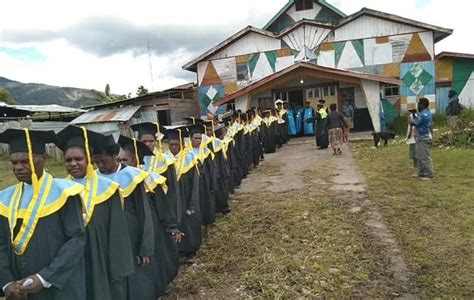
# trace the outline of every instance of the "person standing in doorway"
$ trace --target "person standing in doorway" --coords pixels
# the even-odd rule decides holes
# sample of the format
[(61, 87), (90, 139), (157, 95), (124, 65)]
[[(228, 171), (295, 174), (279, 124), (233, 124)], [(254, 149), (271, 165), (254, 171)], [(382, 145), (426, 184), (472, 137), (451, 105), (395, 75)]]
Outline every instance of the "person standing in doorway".
[(424, 180), (430, 180), (434, 179), (434, 175), (432, 159), (430, 154), (432, 143), (432, 127), (433, 123), (432, 114), (429, 108), (429, 100), (426, 98), (420, 98), (418, 102), (418, 107), (419, 115), (412, 120), (410, 120), (410, 124), (414, 125), (417, 128), (416, 145), (417, 165), (418, 169), (418, 177)]
[(310, 102), (308, 101), (305, 102), (304, 117), (304, 135), (306, 136), (310, 136), (314, 135), (314, 123), (312, 122), (306, 122), (306, 120), (309, 120), (314, 118), (315, 114), (314, 109), (310, 106)]
[(350, 101), (346, 100), (341, 110), (342, 113), (344, 117), (346, 124), (348, 125), (343, 134), (343, 141), (346, 142), (348, 141), (348, 138), (350, 130), (354, 128), (354, 120), (353, 122), (354, 114), (354, 109)]

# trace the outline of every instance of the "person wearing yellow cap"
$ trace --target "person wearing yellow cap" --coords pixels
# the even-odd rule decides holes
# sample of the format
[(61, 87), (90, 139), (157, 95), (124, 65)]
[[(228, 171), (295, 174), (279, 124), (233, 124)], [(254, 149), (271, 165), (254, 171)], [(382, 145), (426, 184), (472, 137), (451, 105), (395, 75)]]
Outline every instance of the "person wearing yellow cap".
[(9, 144), (10, 161), (18, 183), (0, 192), (0, 286), (7, 299), (86, 299), (84, 255), (86, 240), (80, 193), (84, 191), (84, 186), (69, 180), (55, 178), (45, 171), (47, 157), (45, 144), (57, 142), (57, 137), (53, 131), (31, 131), (27, 129), (8, 129), (0, 134), (0, 143)]
[(84, 220), (86, 231), (85, 263), (86, 269), (86, 300), (115, 299), (127, 299), (126, 288), (126, 277), (134, 272), (132, 248), (118, 184), (104, 177), (98, 175), (97, 171), (93, 169), (91, 156), (98, 147), (96, 145), (102, 141), (104, 136), (81, 127), (68, 126), (57, 134), (59, 139), (57, 145), (64, 153), (65, 168), (69, 175), (68, 179), (83, 185), (85, 189), (83, 193), (84, 213)]

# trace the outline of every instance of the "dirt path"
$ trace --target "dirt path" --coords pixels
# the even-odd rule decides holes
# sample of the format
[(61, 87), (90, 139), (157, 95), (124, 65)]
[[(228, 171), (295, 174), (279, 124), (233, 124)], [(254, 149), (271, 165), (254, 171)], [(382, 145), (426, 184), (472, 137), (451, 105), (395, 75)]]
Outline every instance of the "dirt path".
[[(313, 138), (294, 139), (274, 154), (266, 155), (265, 161), (244, 180), (241, 188), (232, 198), (233, 217), (221, 219), (212, 231), (216, 235), (208, 240), (202, 250), (196, 266), (184, 270), (176, 284), (176, 292), (169, 298), (244, 298), (252, 296), (315, 296), (334, 295), (383, 296), (411, 298), (412, 287), (410, 283), (411, 275), (402, 257), (395, 239), (388, 229), (380, 214), (367, 197), (365, 180), (346, 145), (342, 157), (334, 157), (331, 150), (316, 150)], [(321, 279), (316, 286), (309, 287), (314, 279), (292, 285), (279, 285), (281, 270), (275, 272), (266, 282), (263, 278), (270, 270), (255, 270), (254, 265), (270, 259), (235, 249), (249, 236), (258, 236), (260, 226), (278, 231), (285, 226), (285, 234), (261, 242), (267, 252), (262, 251), (262, 255), (275, 251), (274, 257), (280, 259), (274, 266), (279, 266), (281, 259), (291, 255), (302, 265), (314, 259), (316, 267), (327, 263), (333, 267), (317, 267), (314, 271), (302, 270), (287, 272), (311, 278)], [(321, 230), (315, 232), (314, 241), (306, 237), (299, 240), (304, 244), (299, 252), (283, 244), (281, 257), (274, 249), (281, 240), (290, 239), (299, 234), (287, 229), (293, 226), (294, 210), (302, 213), (295, 224), (307, 223), (308, 229), (327, 225), (321, 220), (307, 220), (315, 203), (322, 206), (317, 210), (315, 218), (323, 219), (327, 213), (329, 223), (327, 239), (342, 238), (327, 245), (320, 241)], [(238, 266), (226, 267), (227, 261), (220, 262), (215, 256), (218, 251), (228, 252), (233, 260), (239, 260)], [(237, 241), (234, 247), (222, 245), (217, 240), (220, 234), (225, 237), (233, 236)], [(304, 253), (313, 249), (317, 253), (332, 252), (331, 260), (323, 263), (320, 255)], [(368, 265), (360, 271), (362, 275), (353, 274), (360, 264), (357, 260), (368, 261)], [(368, 253), (352, 252), (355, 254), (338, 253), (343, 246), (343, 253), (356, 246)], [(337, 260), (348, 260), (345, 264), (335, 267)], [(346, 229), (350, 235), (339, 235)], [(270, 216), (265, 215), (261, 210), (265, 210)], [(340, 225), (340, 230), (331, 234)], [(252, 250), (258, 254), (258, 247)], [(345, 284), (341, 278), (352, 284)], [(245, 222), (253, 222), (249, 227)], [(304, 225), (298, 228), (305, 231)], [(319, 249), (313, 246), (317, 242)], [(338, 276), (333, 284), (334, 276)], [(345, 277), (340, 274), (348, 273)]]

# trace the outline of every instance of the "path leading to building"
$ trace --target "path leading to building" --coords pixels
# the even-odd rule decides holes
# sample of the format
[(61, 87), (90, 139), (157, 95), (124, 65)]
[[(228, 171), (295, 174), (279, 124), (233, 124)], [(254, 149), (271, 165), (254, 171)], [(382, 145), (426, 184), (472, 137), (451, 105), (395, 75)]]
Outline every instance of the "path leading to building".
[(169, 298), (245, 298), (255, 296), (271, 297), (356, 296), (391, 297), (411, 298), (412, 287), (410, 283), (411, 275), (401, 255), (396, 242), (374, 205), (367, 198), (365, 181), (347, 146), (344, 146), (344, 154), (340, 157), (332, 156), (332, 150), (317, 150), (313, 138), (292, 139), (288, 145), (265, 157), (265, 161), (244, 180), (240, 189), (231, 197), (232, 215), (218, 220), (200, 254), (196, 266), (185, 268), (176, 283), (175, 291)]

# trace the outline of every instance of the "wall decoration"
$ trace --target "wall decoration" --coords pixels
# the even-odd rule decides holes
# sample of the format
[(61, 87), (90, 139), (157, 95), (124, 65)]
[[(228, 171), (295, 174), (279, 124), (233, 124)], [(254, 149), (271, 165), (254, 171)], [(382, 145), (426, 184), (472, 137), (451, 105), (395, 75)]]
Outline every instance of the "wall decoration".
[(418, 33), (414, 33), (407, 49), (405, 55), (402, 62), (406, 62), (425, 61), (433, 59), (425, 46)]
[(219, 76), (213, 64), (213, 62), (209, 62), (202, 81), (201, 84), (205, 86), (222, 84), (222, 81)]
[(218, 107), (213, 105), (212, 103), (224, 97), (225, 92), (224, 91), (224, 85), (216, 85), (206, 86), (200, 87), (198, 91), (200, 103), (201, 115), (205, 115), (208, 111), (214, 113), (217, 111)]

